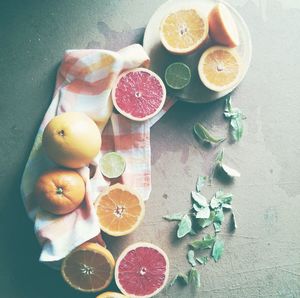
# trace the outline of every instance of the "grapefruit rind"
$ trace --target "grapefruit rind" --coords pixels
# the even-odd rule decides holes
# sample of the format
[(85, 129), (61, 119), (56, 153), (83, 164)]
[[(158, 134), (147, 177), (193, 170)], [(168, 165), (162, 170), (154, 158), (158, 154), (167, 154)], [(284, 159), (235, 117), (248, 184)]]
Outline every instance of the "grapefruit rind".
[[(114, 85), (112, 91), (112, 99), (114, 106), (119, 113), (128, 118), (134, 121), (139, 121), (139, 122), (148, 120), (158, 114), (162, 109), (164, 105), (166, 98), (166, 89), (164, 84), (160, 77), (157, 74), (150, 70), (145, 68), (137, 68), (132, 70), (128, 70), (124, 72), (119, 76), (117, 81)], [(116, 95), (116, 91), (118, 87), (118, 85), (121, 79), (125, 77), (128, 74), (133, 72), (144, 72), (148, 73), (152, 76), (158, 81), (161, 86), (163, 94), (162, 95), (161, 102), (159, 106), (156, 110), (155, 112), (140, 118), (136, 117), (135, 117), (131, 114), (126, 112), (121, 108), (119, 106), (117, 102)]]
[(120, 293), (114, 292), (106, 292), (104, 293), (103, 293), (97, 296), (96, 298), (129, 298), (129, 297), (124, 295)]
[(102, 198), (107, 195), (113, 190), (116, 189), (120, 189), (120, 190), (129, 192), (135, 196), (139, 199), (139, 203), (141, 208), (141, 212), (136, 222), (131, 228), (124, 231), (114, 231), (105, 226), (101, 223), (101, 220), (98, 215), (99, 223), (100, 227), (102, 231), (109, 235), (117, 237), (120, 236), (124, 236), (129, 234), (133, 232), (139, 225), (143, 219), (145, 214), (145, 206), (144, 201), (139, 194), (138, 194), (133, 190), (129, 187), (123, 184), (117, 183), (109, 187), (103, 192), (102, 192), (98, 198), (95, 203), (96, 213), (99, 206)]
[[(151, 243), (143, 242), (138, 242), (129, 246), (121, 253), (116, 262), (115, 271), (115, 281), (119, 289), (123, 294), (132, 298), (149, 298), (154, 296), (158, 294), (166, 285), (168, 280), (169, 274), (169, 261), (168, 257), (164, 251), (159, 247)], [(157, 251), (162, 255), (165, 260), (166, 264), (165, 279), (162, 285), (152, 293), (148, 295), (139, 296), (133, 295), (135, 294), (127, 293), (126, 291), (120, 283), (118, 276), (120, 263), (129, 252), (135, 249), (142, 247), (147, 247), (152, 248)]]
[[(114, 257), (112, 255), (107, 249), (96, 243), (88, 242), (85, 243), (76, 248), (67, 255), (64, 259), (61, 266), (61, 273), (66, 283), (71, 287), (82, 292), (98, 292), (108, 287), (111, 282), (113, 278), (115, 263)], [(98, 288), (86, 289), (84, 289), (80, 287), (73, 284), (70, 279), (65, 273), (65, 269), (66, 263), (73, 253), (80, 250), (83, 251), (91, 251), (102, 255), (106, 260), (110, 266), (110, 269), (109, 276), (104, 285)]]
[[(241, 59), (239, 55), (236, 50), (228, 47), (222, 46), (214, 46), (209, 48), (202, 54), (202, 55), (199, 61), (198, 68), (198, 73), (201, 80), (204, 85), (209, 89), (216, 92), (220, 92), (234, 88), (238, 83), (240, 80), (242, 73), (242, 64)], [(204, 64), (206, 57), (212, 53), (213, 52), (219, 50), (228, 52), (236, 59), (238, 67), (238, 72), (234, 80), (229, 83), (226, 85), (222, 85), (222, 86), (211, 83), (206, 77), (203, 70)]]

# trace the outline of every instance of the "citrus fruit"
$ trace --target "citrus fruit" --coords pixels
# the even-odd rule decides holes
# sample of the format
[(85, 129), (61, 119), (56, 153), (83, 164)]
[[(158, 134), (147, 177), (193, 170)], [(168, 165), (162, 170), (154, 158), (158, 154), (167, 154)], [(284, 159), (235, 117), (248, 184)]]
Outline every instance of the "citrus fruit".
[(166, 68), (165, 75), (165, 80), (168, 86), (174, 89), (180, 90), (187, 86), (190, 82), (191, 78), (191, 72), (189, 67), (185, 64), (181, 62), (176, 62), (171, 64)]
[(163, 288), (165, 286), (168, 279), (169, 269), (169, 261), (167, 256), (163, 250), (153, 244), (141, 242), (129, 246), (123, 251), (117, 260), (115, 270), (115, 279), (118, 287), (122, 293), (130, 297), (151, 297), (159, 293)]
[(216, 42), (222, 45), (230, 47), (235, 47), (239, 45), (239, 35), (237, 27), (235, 22), (228, 8), (223, 4), (219, 2), (212, 10), (209, 15), (209, 32), (212, 39)]
[(115, 262), (111, 253), (105, 248), (95, 243), (87, 243), (89, 242), (83, 244), (71, 252), (63, 261), (61, 268), (61, 272), (64, 279), (71, 287), (84, 292), (96, 292), (105, 289), (109, 285), (112, 280)]
[(135, 230), (140, 223), (144, 216), (145, 210), (144, 201), (132, 189), (127, 186), (117, 183), (110, 187), (104, 192), (100, 195), (95, 204), (97, 214), (99, 219), (99, 223), (102, 230), (106, 233), (113, 236), (119, 236), (126, 235), (130, 233)]
[(173, 53), (178, 54), (189, 54), (203, 45), (208, 38), (208, 21), (206, 17), (200, 13), (197, 9), (191, 8), (187, 9), (183, 9), (173, 12), (165, 17), (162, 21), (160, 27), (160, 38), (163, 45), (167, 50)]
[(139, 68), (127, 71), (121, 74), (113, 88), (112, 93), (112, 99), (115, 107), (121, 114), (130, 119), (137, 121), (144, 121), (156, 115), (162, 108), (166, 98), (166, 90), (161, 78), (153, 72), (144, 68)]
[(227, 47), (215, 46), (206, 50), (202, 55), (199, 62), (198, 69), (199, 75), (201, 80), (206, 87), (214, 91), (220, 92), (231, 88), (235, 86), (238, 82), (240, 78), (241, 72), (241, 65), (240, 58), (237, 52), (233, 49)]
[(98, 128), (94, 121), (85, 114), (78, 112), (67, 112), (54, 117), (47, 125), (44, 131), (42, 142), (48, 156), (55, 162), (60, 165), (71, 168), (79, 168), (89, 164), (98, 153), (101, 145), (101, 136)]
[(40, 176), (36, 183), (35, 188), (35, 195), (37, 202), (41, 208), (51, 213), (60, 215), (68, 213), (76, 209), (80, 205), (84, 198), (85, 194), (85, 185), (84, 181), (80, 175), (76, 172), (72, 170), (60, 169), (54, 169), (56, 170), (49, 171)]
[(119, 153), (115, 152), (111, 152), (104, 154), (100, 160), (100, 169), (103, 175), (106, 177), (111, 179), (120, 177), (123, 173), (125, 169), (126, 165), (125, 159)]
[(96, 298), (125, 298), (129, 296), (125, 296), (122, 294), (114, 292), (107, 292), (103, 293), (97, 296)]

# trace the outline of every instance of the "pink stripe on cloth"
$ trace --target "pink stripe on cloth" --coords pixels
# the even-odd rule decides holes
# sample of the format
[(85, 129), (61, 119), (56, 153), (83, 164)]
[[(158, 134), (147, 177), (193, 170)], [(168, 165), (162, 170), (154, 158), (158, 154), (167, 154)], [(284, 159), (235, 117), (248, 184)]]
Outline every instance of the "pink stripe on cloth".
[[(49, 263), (61, 260), (73, 249), (84, 242), (97, 236), (100, 231), (98, 220), (93, 204), (99, 195), (110, 183), (101, 175), (98, 164), (101, 155), (109, 151), (116, 151), (121, 153), (127, 161), (127, 167), (121, 181), (136, 189), (146, 201), (149, 197), (151, 190), (151, 165), (150, 128), (172, 105), (174, 101), (168, 99), (162, 111), (155, 117), (145, 122), (135, 122), (113, 112), (113, 108), (110, 93), (113, 84), (120, 73), (125, 69), (135, 68), (144, 65), (149, 65), (149, 58), (140, 45), (132, 45), (118, 52), (103, 50), (70, 50), (66, 52), (58, 72), (56, 86), (53, 99), (43, 119), (23, 174), (21, 185), (21, 192), (26, 211), (34, 223), (35, 232), (42, 249), (40, 261)], [(73, 212), (63, 216), (56, 216), (41, 210), (34, 200), (34, 187), (37, 179), (44, 171), (58, 167), (53, 162), (49, 160), (42, 149), (42, 135), (45, 127), (50, 120), (58, 114), (70, 111), (80, 111), (86, 113), (96, 122), (102, 135), (102, 145), (100, 153), (94, 160), (92, 164), (95, 169), (95, 175), (90, 179), (90, 167), (85, 167), (78, 170), (86, 184), (86, 196), (83, 204)]]

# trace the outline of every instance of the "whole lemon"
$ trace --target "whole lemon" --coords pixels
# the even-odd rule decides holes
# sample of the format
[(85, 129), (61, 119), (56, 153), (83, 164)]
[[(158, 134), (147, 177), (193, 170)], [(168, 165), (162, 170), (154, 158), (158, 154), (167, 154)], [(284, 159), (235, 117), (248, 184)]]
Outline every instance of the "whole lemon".
[(89, 164), (98, 153), (101, 146), (101, 134), (95, 122), (84, 113), (76, 112), (67, 112), (53, 118), (47, 125), (43, 134), (42, 144), (47, 154), (51, 160), (60, 165), (71, 168), (80, 168)]

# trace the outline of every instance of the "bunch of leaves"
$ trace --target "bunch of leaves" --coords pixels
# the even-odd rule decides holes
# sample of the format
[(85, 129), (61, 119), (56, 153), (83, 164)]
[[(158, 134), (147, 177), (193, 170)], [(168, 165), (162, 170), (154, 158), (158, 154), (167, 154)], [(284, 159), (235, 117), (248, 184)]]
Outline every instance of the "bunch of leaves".
[(231, 134), (233, 138), (235, 141), (239, 141), (242, 137), (244, 131), (243, 120), (246, 119), (245, 115), (242, 113), (240, 109), (232, 107), (231, 98), (231, 96), (230, 96), (226, 98), (225, 104), (224, 115), (230, 122)]

